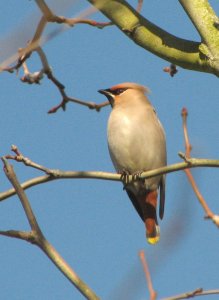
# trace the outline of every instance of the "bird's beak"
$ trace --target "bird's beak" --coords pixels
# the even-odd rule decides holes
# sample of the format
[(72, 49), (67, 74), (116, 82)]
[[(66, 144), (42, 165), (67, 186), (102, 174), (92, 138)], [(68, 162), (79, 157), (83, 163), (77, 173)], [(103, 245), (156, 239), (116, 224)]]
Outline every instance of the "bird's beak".
[(98, 92), (104, 95), (108, 98), (108, 97), (112, 97), (112, 93), (111, 93), (110, 89), (100, 89), (102, 90), (98, 90)]
[(109, 101), (111, 106), (113, 106), (114, 100), (114, 96), (110, 90), (111, 89), (100, 89), (102, 90), (98, 90), (98, 92), (106, 96), (108, 100)]

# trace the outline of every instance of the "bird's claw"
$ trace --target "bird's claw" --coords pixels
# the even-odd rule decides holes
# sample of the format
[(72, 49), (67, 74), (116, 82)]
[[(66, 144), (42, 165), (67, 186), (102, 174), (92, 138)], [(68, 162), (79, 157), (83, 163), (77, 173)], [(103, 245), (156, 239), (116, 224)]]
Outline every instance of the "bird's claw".
[(132, 181), (137, 182), (141, 185), (139, 186), (142, 186), (146, 188), (148, 188), (146, 183), (146, 179), (141, 177), (141, 176), (144, 171), (137, 171), (133, 173), (132, 176)]
[(142, 175), (143, 171), (138, 171), (136, 172), (135, 172), (132, 174), (133, 178), (134, 181), (140, 180), (143, 181), (145, 180), (141, 178), (141, 173)]
[[(127, 185), (132, 181), (139, 181), (146, 182), (144, 181), (146, 180), (141, 178), (141, 173), (142, 175), (143, 171), (139, 171), (132, 173), (132, 174), (128, 171), (124, 169), (121, 171), (119, 171), (119, 174), (121, 174), (121, 179), (124, 185), (123, 189), (126, 189)], [(130, 174), (132, 177), (130, 180)]]
[(129, 184), (130, 180), (129, 178), (130, 174), (127, 170), (124, 169), (120, 171), (117, 173), (121, 174), (121, 179), (124, 185), (123, 189), (126, 189), (126, 186)]

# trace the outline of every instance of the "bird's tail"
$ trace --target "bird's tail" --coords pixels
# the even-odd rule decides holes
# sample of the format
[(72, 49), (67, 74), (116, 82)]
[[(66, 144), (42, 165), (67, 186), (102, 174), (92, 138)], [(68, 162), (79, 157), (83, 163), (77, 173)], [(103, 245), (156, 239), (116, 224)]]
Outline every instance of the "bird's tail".
[(154, 191), (150, 191), (146, 194), (146, 198), (143, 200), (145, 201), (144, 206), (144, 221), (146, 229), (146, 236), (148, 243), (152, 244), (156, 244), (159, 241), (160, 237), (160, 229), (158, 225), (157, 218), (156, 210), (157, 202), (157, 192), (156, 190)]
[[(153, 245), (157, 243), (158, 241), (159, 243), (160, 237), (160, 227), (157, 225), (154, 226), (153, 224), (153, 232), (149, 232), (147, 228), (146, 226), (146, 237), (148, 242), (148, 243)], [(148, 225), (147, 223), (146, 225), (147, 220), (146, 219), (145, 224), (147, 227)]]
[(157, 199), (158, 195), (156, 189), (155, 191), (145, 190), (141, 193), (140, 193), (136, 196), (133, 192), (127, 189), (127, 193), (139, 215), (145, 224), (146, 230), (146, 236), (148, 243), (152, 244), (156, 244), (159, 240), (160, 236), (160, 231), (157, 220), (156, 208), (157, 204)]

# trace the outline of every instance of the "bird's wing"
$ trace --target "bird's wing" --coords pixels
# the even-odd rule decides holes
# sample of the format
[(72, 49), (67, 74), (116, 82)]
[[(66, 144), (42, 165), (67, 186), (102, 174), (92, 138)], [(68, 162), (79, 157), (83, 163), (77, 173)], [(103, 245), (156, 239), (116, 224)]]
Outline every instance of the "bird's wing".
[(162, 175), (162, 177), (160, 183), (160, 200), (159, 213), (160, 219), (162, 219), (164, 215), (165, 198), (165, 175)]
[(137, 199), (133, 192), (129, 191), (131, 190), (126, 190), (127, 193), (133, 205), (141, 218), (144, 223), (144, 217), (143, 212)]

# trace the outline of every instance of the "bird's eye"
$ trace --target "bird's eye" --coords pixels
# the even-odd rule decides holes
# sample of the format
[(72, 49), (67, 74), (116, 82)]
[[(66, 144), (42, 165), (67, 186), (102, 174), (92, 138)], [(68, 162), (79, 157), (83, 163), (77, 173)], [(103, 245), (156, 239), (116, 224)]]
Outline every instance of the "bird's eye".
[(113, 91), (114, 96), (115, 95), (119, 95), (125, 91), (126, 90), (128, 89), (126, 88), (120, 88)]

